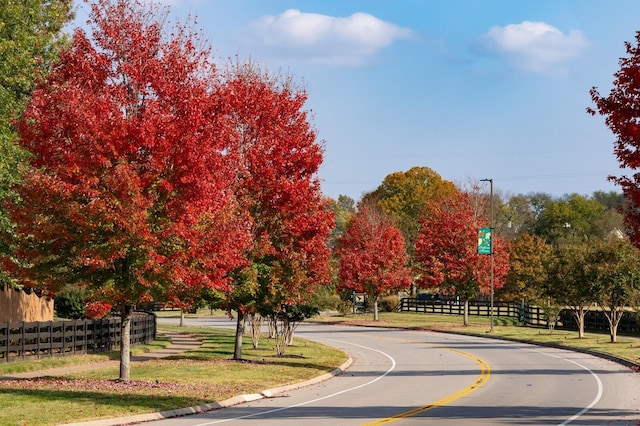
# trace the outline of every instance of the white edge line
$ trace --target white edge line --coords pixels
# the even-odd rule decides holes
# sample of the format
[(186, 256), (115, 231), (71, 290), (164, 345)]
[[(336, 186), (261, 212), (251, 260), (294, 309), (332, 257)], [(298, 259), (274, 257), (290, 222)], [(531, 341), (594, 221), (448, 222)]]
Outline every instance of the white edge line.
[(249, 418), (286, 410), (306, 405), (334, 397), (351, 391), (356, 390), (374, 383), (386, 376), (395, 369), (396, 365), (395, 359), (385, 352), (365, 346), (340, 340), (328, 339), (323, 339), (354, 346), (380, 353), (386, 357), (391, 361), (391, 366), (387, 371), (366, 383), (350, 388), (322, 397), (292, 405), (269, 410), (237, 417), (217, 420), (210, 422), (202, 423), (192, 426), (205, 426), (237, 420)]

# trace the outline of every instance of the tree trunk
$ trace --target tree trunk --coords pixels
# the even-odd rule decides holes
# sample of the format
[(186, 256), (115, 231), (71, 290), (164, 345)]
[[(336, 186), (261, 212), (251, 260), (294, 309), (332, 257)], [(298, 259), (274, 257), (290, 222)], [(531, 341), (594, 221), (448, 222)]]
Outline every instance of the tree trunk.
[(131, 328), (132, 306), (128, 304), (123, 304), (121, 315), (121, 322), (120, 355), (120, 373), (119, 380), (124, 381), (130, 381), (130, 334)]
[(234, 353), (233, 360), (242, 360), (242, 339), (244, 331), (244, 315), (238, 310), (237, 319), (236, 335), (235, 338)]
[(180, 319), (179, 326), (182, 327), (184, 326), (184, 321), (185, 313), (184, 309), (181, 309), (180, 314)]
[(572, 309), (572, 311), (573, 315), (576, 320), (578, 328), (578, 337), (580, 338), (584, 338), (584, 328), (585, 330), (584, 323), (584, 319), (587, 311), (582, 308), (578, 308), (580, 309)]
[(378, 297), (376, 296), (374, 296), (374, 321), (378, 321), (379, 320), (378, 307)]
[(464, 301), (464, 307), (463, 324), (464, 326), (468, 326), (469, 324), (469, 301), (470, 300), (466, 299)]
[(277, 332), (277, 321), (274, 315), (270, 315), (269, 317), (268, 315), (268, 322), (269, 338), (274, 339), (276, 338)]
[(257, 313), (253, 313), (251, 316), (251, 323), (250, 321), (251, 329), (251, 335), (253, 348), (257, 350), (259, 341), (261, 334), (261, 330), (263, 322), (263, 317)]
[(603, 307), (603, 312), (607, 318), (609, 323), (610, 339), (611, 344), (617, 342), (617, 329), (623, 314), (624, 306), (621, 307), (611, 306), (610, 305), (608, 313)]

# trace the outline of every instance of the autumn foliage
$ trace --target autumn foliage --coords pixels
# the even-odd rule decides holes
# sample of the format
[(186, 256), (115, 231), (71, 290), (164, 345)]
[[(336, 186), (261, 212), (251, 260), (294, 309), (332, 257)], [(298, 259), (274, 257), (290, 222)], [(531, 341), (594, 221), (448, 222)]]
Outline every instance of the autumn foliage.
[(408, 267), (404, 239), (401, 232), (393, 223), (389, 217), (373, 204), (364, 204), (359, 207), (346, 230), (345, 235), (338, 239), (337, 254), (339, 258), (339, 274), (340, 282), (337, 290), (347, 290), (367, 293), (375, 303), (380, 295), (406, 288), (411, 284), (411, 275)]
[[(246, 284), (246, 277), (253, 276), (260, 284), (250, 299), (260, 299), (259, 303), (273, 305), (269, 308), (278, 310), (279, 306), (305, 302), (317, 286), (330, 282), (328, 260), (330, 253), (327, 241), (333, 222), (333, 216), (325, 207), (317, 175), (323, 156), (323, 146), (316, 141), (316, 134), (303, 107), (307, 97), (306, 92), (294, 84), (291, 78), (262, 71), (258, 65), (252, 63), (234, 66), (218, 93), (220, 105), (225, 105), (234, 136), (228, 152), (237, 159), (234, 190), (239, 203), (252, 220), (251, 234), (253, 242), (247, 252), (251, 265), (259, 265), (254, 274), (245, 274), (235, 284)], [(238, 297), (232, 304), (234, 309), (242, 309), (247, 302)]]
[[(429, 214), (423, 218), (421, 229), (417, 237), (414, 256), (417, 263), (416, 273), (419, 287), (435, 289), (446, 294), (459, 296), (463, 300), (468, 300), (482, 294), (490, 294), (490, 255), (478, 254), (478, 227), (488, 227), (489, 223), (488, 217), (481, 214), (476, 208), (469, 193), (459, 192), (452, 196), (433, 201), (428, 209)], [(509, 267), (509, 256), (505, 241), (494, 236), (493, 246), (494, 256), (494, 290), (503, 287)]]
[[(620, 68), (614, 75), (613, 87), (608, 96), (604, 97), (599, 94), (597, 88), (592, 88), (590, 93), (598, 113), (606, 117), (605, 122), (617, 139), (614, 143), (614, 153), (619, 161), (620, 167), (631, 171), (635, 171), (640, 168), (640, 31), (636, 33), (635, 43), (625, 42), (626, 51), (628, 56), (620, 59)], [(640, 174), (634, 173), (629, 175), (613, 176), (609, 178), (621, 187), (628, 206), (625, 210), (625, 220), (632, 241), (636, 247), (640, 246), (640, 183)], [(588, 113), (595, 114), (596, 110), (587, 107)]]
[(48, 77), (36, 86), (31, 101), (17, 126), (21, 145), (32, 154), (21, 185), (16, 188), (22, 202), (9, 205), (18, 238), (14, 269), (29, 285), (42, 286), (54, 293), (69, 281), (76, 281), (100, 291), (103, 301), (120, 307), (124, 325), (134, 305), (189, 288), (225, 288), (231, 283), (227, 272), (245, 263), (244, 250), (248, 245), (250, 219), (244, 215), (233, 195), (234, 163), (226, 153), (233, 134), (212, 93), (218, 78), (215, 66), (209, 62), (210, 51), (199, 49), (198, 35), (185, 26), (177, 26), (168, 38), (153, 7), (142, 2), (99, 0), (92, 5), (90, 20), (93, 32), (91, 40), (80, 28), (74, 32), (72, 43)]

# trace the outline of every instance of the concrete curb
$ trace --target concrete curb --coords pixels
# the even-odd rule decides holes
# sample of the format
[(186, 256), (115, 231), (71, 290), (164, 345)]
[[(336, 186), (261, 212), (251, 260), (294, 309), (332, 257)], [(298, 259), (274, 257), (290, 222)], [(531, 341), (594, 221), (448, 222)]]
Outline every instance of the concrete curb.
[(347, 361), (337, 368), (329, 372), (306, 381), (280, 387), (264, 390), (257, 394), (248, 394), (236, 396), (219, 402), (214, 402), (191, 407), (183, 408), (160, 412), (143, 414), (123, 417), (64, 424), (59, 426), (118, 426), (136, 423), (146, 422), (202, 413), (264, 398), (269, 398), (285, 392), (320, 383), (345, 372), (353, 363), (353, 359), (350, 356)]

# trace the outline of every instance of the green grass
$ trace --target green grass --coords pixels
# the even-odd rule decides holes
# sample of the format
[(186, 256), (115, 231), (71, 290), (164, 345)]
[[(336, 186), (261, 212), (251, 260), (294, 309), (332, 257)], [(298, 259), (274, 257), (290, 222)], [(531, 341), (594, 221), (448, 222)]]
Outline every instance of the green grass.
[[(42, 370), (61, 367), (66, 367), (76, 365), (81, 365), (119, 359), (119, 351), (110, 351), (105, 353), (62, 356), (48, 357), (44, 357), (38, 360), (30, 360), (14, 361), (6, 363), (0, 363), (0, 375), (11, 374)], [(136, 346), (132, 347), (131, 351), (132, 355), (136, 355), (158, 350), (166, 347), (171, 343), (169, 338), (164, 336), (159, 336), (155, 341), (148, 344)]]
[(482, 336), (520, 340), (534, 343), (556, 345), (576, 349), (589, 350), (622, 358), (640, 365), (640, 336), (632, 336), (618, 335), (616, 343), (610, 343), (610, 337), (608, 333), (586, 333), (584, 338), (579, 339), (577, 331), (563, 330), (555, 330), (551, 333), (547, 328), (521, 327), (514, 318), (500, 317), (494, 317), (494, 331), (490, 334), (490, 319), (486, 317), (469, 316), (470, 325), (465, 327), (461, 316), (402, 312), (383, 313), (379, 314), (379, 321), (373, 321), (373, 314), (358, 314), (343, 316), (333, 316), (327, 315), (314, 318), (313, 321), (359, 325), (374, 325), (384, 327), (395, 327), (441, 331), (447, 331)]
[[(283, 357), (276, 357), (272, 341), (263, 336), (258, 349), (253, 349), (249, 337), (244, 338), (243, 361), (232, 361), (234, 332), (201, 327), (182, 327), (160, 324), (161, 331), (176, 331), (193, 335), (203, 342), (203, 347), (169, 359), (155, 360), (133, 365), (130, 383), (117, 382), (118, 368), (101, 369), (57, 377), (12, 382), (0, 381), (0, 426), (42, 426), (160, 411), (191, 406), (298, 382), (317, 376), (335, 368), (347, 359), (345, 354), (317, 343), (296, 338)], [(511, 318), (496, 317), (493, 333), (489, 334), (489, 318), (470, 316), (470, 326), (462, 326), (462, 317), (419, 313), (380, 313), (380, 321), (374, 321), (371, 314), (340, 316), (323, 315), (312, 319), (318, 322), (381, 326), (456, 332), (489, 337), (498, 337), (593, 350), (614, 355), (640, 364), (640, 337), (618, 336), (619, 343), (610, 344), (608, 334), (589, 333), (582, 339), (578, 339), (575, 331), (556, 330), (551, 334), (547, 329), (522, 327)], [(49, 358), (38, 361), (21, 361), (0, 365), (0, 374), (116, 359), (119, 354), (115, 353)], [(153, 344), (134, 348), (135, 352), (144, 352), (166, 346), (169, 339), (161, 338)], [(179, 311), (163, 311), (159, 316), (178, 316)], [(200, 317), (210, 314), (202, 311), (197, 314), (186, 314), (187, 318)]]
[[(223, 400), (236, 395), (259, 392), (266, 389), (299, 382), (330, 371), (344, 362), (348, 358), (344, 353), (317, 343), (296, 338), (283, 357), (277, 357), (271, 340), (263, 336), (258, 349), (253, 349), (249, 338), (244, 338), (243, 361), (232, 361), (235, 332), (208, 328), (170, 326), (162, 324), (161, 330), (190, 333), (203, 341), (202, 347), (168, 359), (154, 360), (132, 366), (130, 382), (126, 383), (113, 380), (118, 377), (118, 368), (106, 368), (43, 379), (8, 381), (0, 381), (0, 425), (40, 426), (169, 410)], [(66, 357), (68, 363), (74, 357)]]

